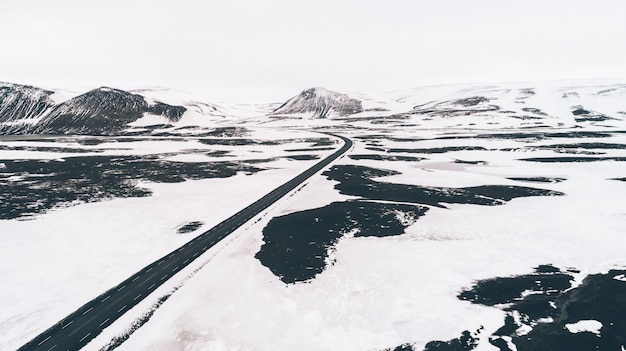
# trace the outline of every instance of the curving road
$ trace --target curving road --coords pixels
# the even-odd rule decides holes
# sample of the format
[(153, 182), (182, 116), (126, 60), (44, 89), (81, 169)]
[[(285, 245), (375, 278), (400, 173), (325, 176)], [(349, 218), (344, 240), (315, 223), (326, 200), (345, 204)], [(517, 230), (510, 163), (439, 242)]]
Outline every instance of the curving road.
[(206, 232), (198, 236), (186, 244), (147, 266), (116, 286), (90, 301), (21, 347), (18, 351), (35, 350), (49, 351), (54, 350), (77, 350), (83, 347), (117, 319), (207, 250), (306, 180), (327, 166), (350, 149), (354, 143), (349, 139), (338, 135), (328, 134), (342, 139), (344, 143), (343, 147), (294, 178)]

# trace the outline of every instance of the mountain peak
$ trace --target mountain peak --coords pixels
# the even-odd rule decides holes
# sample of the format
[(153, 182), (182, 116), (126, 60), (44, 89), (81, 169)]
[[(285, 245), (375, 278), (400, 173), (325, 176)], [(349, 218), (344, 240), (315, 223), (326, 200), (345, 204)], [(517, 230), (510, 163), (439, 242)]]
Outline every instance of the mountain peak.
[(101, 86), (93, 91), (110, 92), (123, 92), (123, 91), (118, 89), (112, 88), (105, 86)]
[(312, 87), (301, 92), (301, 95), (306, 97), (323, 96), (327, 96), (332, 93), (334, 93), (329, 90), (323, 87)]

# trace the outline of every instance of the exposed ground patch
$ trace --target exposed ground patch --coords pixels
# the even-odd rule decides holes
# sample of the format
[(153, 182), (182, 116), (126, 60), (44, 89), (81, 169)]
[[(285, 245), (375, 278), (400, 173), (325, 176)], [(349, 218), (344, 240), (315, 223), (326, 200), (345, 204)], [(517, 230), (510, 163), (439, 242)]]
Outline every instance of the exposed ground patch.
[(389, 153), (406, 153), (429, 154), (438, 154), (451, 152), (462, 151), (486, 151), (487, 149), (481, 146), (449, 146), (451, 147), (429, 148), (391, 148), (369, 147), (365, 148), (372, 151), (379, 151)]
[(548, 163), (564, 163), (587, 162), (613, 161), (622, 162), (626, 161), (626, 157), (602, 157), (584, 156), (579, 157), (544, 157), (528, 158), (518, 159), (521, 161), (537, 162)]
[(517, 181), (526, 182), (547, 183), (558, 183), (566, 180), (568, 180), (564, 178), (552, 177), (510, 177), (506, 179)]
[(190, 233), (195, 231), (204, 225), (204, 222), (200, 221), (193, 221), (184, 224), (178, 227), (176, 231), (179, 234), (185, 234)]
[(535, 273), (520, 276), (496, 278), (477, 282), (471, 289), (461, 292), (459, 298), (477, 304), (497, 307), (507, 312), (503, 327), (496, 331), (489, 339), (490, 343), (497, 347), (502, 351), (522, 350), (527, 351), (552, 350), (622, 350), (626, 344), (626, 270), (612, 270), (605, 274), (595, 274), (587, 276), (580, 286), (569, 290), (573, 277), (568, 273), (548, 265), (537, 267)]
[(232, 176), (240, 172), (256, 172), (263, 169), (248, 165), (231, 162), (198, 162), (192, 163), (168, 161), (155, 156), (98, 156), (71, 157), (52, 160), (0, 160), (0, 184), (3, 190), (0, 194), (0, 219), (11, 219), (43, 213), (52, 208), (63, 207), (115, 198), (140, 197), (148, 196), (152, 193), (147, 189), (136, 186), (138, 181), (148, 181), (166, 183), (177, 183), (190, 179), (223, 178)]
[(414, 162), (418, 162), (426, 159), (426, 158), (407, 156), (392, 155), (384, 154), (383, 155), (379, 154), (360, 154), (356, 155), (349, 155), (349, 158), (355, 160), (367, 160), (390, 161), (395, 161)]
[(337, 165), (323, 173), (328, 179), (340, 182), (334, 187), (343, 194), (362, 197), (368, 199), (411, 203), (445, 207), (441, 203), (454, 203), (484, 205), (501, 205), (515, 198), (533, 196), (559, 196), (565, 194), (549, 190), (526, 187), (503, 185), (489, 185), (459, 188), (443, 187), (427, 187), (416, 185), (399, 184), (375, 181), (372, 178), (394, 175), (398, 172), (354, 165)]
[(358, 237), (383, 237), (403, 234), (405, 228), (412, 224), (427, 211), (425, 207), (364, 201), (349, 201), (345, 202), (335, 202), (320, 208), (297, 212), (273, 218), (263, 230), (263, 237), (264, 243), (255, 257), (285, 283), (292, 283), (306, 281), (312, 279), (323, 271), (330, 262), (329, 255), (339, 239), (347, 235)]

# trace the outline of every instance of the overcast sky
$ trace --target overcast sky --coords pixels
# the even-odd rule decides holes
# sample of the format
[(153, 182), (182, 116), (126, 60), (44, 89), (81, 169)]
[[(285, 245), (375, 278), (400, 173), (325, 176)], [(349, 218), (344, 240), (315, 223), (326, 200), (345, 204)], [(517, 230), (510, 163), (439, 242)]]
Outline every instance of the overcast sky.
[(202, 92), (216, 99), (262, 101), (281, 101), (310, 86), (321, 86), (344, 92), (386, 89), (450, 83), (516, 81), (589, 78), (626, 78), (626, 0), (525, 0), (521, 1), (495, 0), (311, 0), (307, 1), (287, 0), (101, 0), (0, 0), (0, 81), (32, 84), (47, 87), (84, 85), (121, 87), (163, 86)]

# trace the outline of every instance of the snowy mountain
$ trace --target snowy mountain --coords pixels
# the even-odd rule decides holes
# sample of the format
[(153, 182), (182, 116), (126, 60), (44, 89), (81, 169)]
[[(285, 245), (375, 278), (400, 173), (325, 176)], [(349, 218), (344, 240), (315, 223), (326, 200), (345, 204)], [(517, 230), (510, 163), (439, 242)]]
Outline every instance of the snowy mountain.
[(263, 118), (239, 121), (246, 124), (260, 124), (276, 127), (309, 127), (348, 126), (352, 128), (373, 128), (380, 126), (426, 129), (448, 128), (473, 130), (486, 129), (512, 129), (576, 127), (591, 126), (614, 126), (621, 125), (626, 115), (626, 108), (623, 102), (626, 95), (626, 84), (613, 81), (554, 81), (537, 83), (505, 83), (489, 85), (443, 85), (394, 90), (355, 93), (353, 98), (319, 88), (308, 89), (289, 100)]
[(54, 105), (54, 101), (50, 97), (54, 92), (30, 86), (7, 83), (0, 83), (0, 123), (13, 122), (26, 119), (33, 119), (40, 116)]
[(298, 95), (288, 100), (283, 104), (272, 112), (273, 115), (304, 115), (313, 118), (323, 118), (339, 116), (345, 116), (361, 112), (363, 111), (361, 101), (351, 98), (347, 95), (328, 90), (319, 87), (304, 90)]
[(102, 87), (88, 92), (55, 106), (31, 132), (39, 134), (90, 134), (103, 135), (118, 132), (126, 128), (131, 123), (142, 117), (147, 113), (162, 116), (168, 120), (174, 122), (178, 121), (187, 109), (181, 106), (172, 106), (159, 102), (148, 104), (143, 96), (116, 89)]
[(0, 134), (92, 134), (99, 135), (117, 133), (127, 128), (129, 124), (147, 115), (159, 116), (168, 121), (175, 122), (179, 121), (187, 109), (182, 106), (173, 106), (157, 101), (149, 103), (143, 96), (116, 89), (105, 87), (97, 88), (58, 104), (51, 97), (55, 92), (30, 86), (6, 83), (1, 83), (0, 88)]
[(467, 85), (426, 87), (391, 91), (360, 93), (354, 97), (320, 88), (308, 88), (276, 108), (274, 104), (250, 105), (208, 102), (204, 96), (162, 88), (147, 88), (129, 91), (103, 87), (69, 98), (58, 92), (29, 86), (5, 83), (0, 84), (0, 134), (97, 134), (178, 133), (179, 128), (197, 127), (198, 132), (222, 123), (279, 127), (292, 127), (332, 125), (347, 125), (368, 128), (382, 124), (419, 128), (529, 128), (619, 124), (626, 115), (622, 102), (626, 94), (626, 85), (609, 82), (555, 82), (536, 84), (506, 84), (479, 86)]

